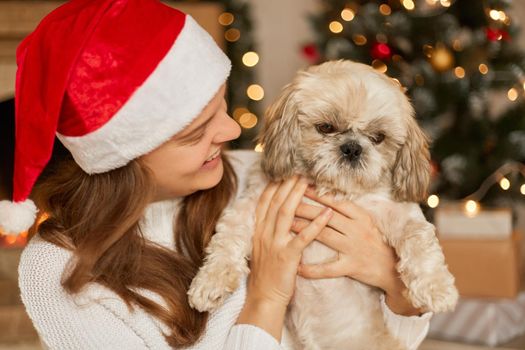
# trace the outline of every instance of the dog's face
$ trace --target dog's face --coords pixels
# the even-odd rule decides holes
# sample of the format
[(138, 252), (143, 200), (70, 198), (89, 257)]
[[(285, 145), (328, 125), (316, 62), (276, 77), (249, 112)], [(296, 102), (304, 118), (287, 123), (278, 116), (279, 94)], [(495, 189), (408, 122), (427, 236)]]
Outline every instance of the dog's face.
[(395, 81), (365, 65), (348, 61), (332, 61), (308, 69), (298, 74), (292, 83), (286, 86), (277, 101), (268, 109), (259, 142), (264, 146), (263, 169), (272, 180), (279, 180), (300, 173), (312, 178), (316, 184), (343, 192), (369, 192), (381, 188), (390, 190), (395, 199), (402, 201), (420, 201), (425, 196), (429, 180), (429, 156), (426, 138), (414, 119), (414, 111), (407, 98)]

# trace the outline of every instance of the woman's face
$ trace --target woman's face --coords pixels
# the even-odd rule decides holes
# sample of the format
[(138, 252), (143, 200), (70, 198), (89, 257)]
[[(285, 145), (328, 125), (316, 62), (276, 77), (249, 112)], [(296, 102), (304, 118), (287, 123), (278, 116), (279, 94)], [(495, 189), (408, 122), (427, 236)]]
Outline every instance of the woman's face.
[(155, 201), (188, 195), (199, 190), (209, 189), (218, 184), (223, 175), (223, 166), (220, 154), (225, 143), (239, 137), (241, 132), (240, 126), (227, 114), (227, 106), (224, 98), (225, 86), (223, 85), (201, 113), (184, 129), (175, 135), (169, 140), (148, 154), (141, 157), (143, 161), (153, 172), (156, 185), (156, 196)]

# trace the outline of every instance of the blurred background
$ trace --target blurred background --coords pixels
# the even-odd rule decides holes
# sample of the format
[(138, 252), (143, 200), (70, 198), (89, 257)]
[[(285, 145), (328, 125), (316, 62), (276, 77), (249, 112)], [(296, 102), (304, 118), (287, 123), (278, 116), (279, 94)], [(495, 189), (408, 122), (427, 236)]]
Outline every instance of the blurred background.
[[(429, 336), (420, 349), (525, 349), (524, 233), (525, 227), (525, 34), (525, 0), (392, 0), (362, 1), (288, 0), (245, 0), (201, 1), (164, 1), (190, 14), (210, 33), (234, 62), (227, 93), (230, 115), (242, 125), (243, 135), (230, 147), (260, 150), (253, 140), (261, 124), (265, 109), (278, 95), (282, 87), (292, 80), (297, 70), (331, 59), (351, 59), (365, 63), (397, 80), (412, 100), (420, 123), (432, 140), (432, 182), (430, 194), (422, 207), (429, 220), (434, 223), (450, 269), (455, 276), (461, 299), (455, 312), (437, 315), (432, 319)], [(14, 81), (16, 69), (15, 53), (18, 43), (33, 30), (42, 17), (65, 2), (38, 0), (0, 0), (0, 199), (10, 198), (14, 139)], [(0, 349), (40, 349), (38, 338), (21, 304), (16, 280), (18, 257), (26, 242), (26, 234), (16, 235), (0, 232)]]

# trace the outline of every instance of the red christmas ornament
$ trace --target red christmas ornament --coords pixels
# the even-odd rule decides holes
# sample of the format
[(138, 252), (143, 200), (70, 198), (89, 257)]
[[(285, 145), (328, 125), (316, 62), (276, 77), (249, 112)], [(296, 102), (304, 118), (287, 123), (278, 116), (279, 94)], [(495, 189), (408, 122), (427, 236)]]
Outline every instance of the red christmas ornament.
[(508, 41), (510, 40), (510, 36), (508, 32), (507, 31), (502, 29), (492, 28), (487, 27), (485, 30), (486, 36), (488, 40), (493, 41), (498, 41), (503, 40)]
[(387, 44), (383, 43), (374, 43), (371, 50), (371, 56), (375, 59), (386, 60), (390, 59), (392, 55), (392, 51), (390, 47)]
[(302, 49), (302, 52), (304, 56), (309, 62), (313, 64), (317, 62), (320, 58), (320, 54), (316, 45), (312, 43), (310, 44), (304, 45)]

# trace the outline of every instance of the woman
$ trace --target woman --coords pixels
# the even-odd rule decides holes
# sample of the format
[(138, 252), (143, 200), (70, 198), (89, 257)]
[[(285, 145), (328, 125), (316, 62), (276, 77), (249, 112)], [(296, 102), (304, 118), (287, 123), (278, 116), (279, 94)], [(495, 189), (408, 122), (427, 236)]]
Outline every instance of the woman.
[[(231, 163), (221, 151), (225, 143), (240, 136), (239, 126), (227, 115), (224, 91), (231, 64), (209, 36), (189, 17), (154, 0), (73, 0), (48, 15), (17, 50), (17, 130), (13, 203), (2, 202), (1, 210), (12, 213), (0, 225), (12, 231), (24, 229), (21, 218), (35, 208), (27, 197), (50, 156), (55, 132), (73, 157), (47, 169), (33, 194), (39, 206), (48, 216), (33, 234), (21, 257), (19, 277), (22, 300), (44, 344), (52, 349), (161, 349), (184, 347), (195, 349), (286, 349), (286, 339), (281, 340), (285, 310), (292, 296), (302, 250), (329, 225), (331, 210), (318, 215), (303, 205), (302, 218), (294, 228), (300, 235), (290, 238), (294, 215), (308, 184), (297, 177), (267, 187), (257, 207), (257, 225), (250, 276), (214, 314), (200, 313), (188, 307), (186, 292), (203, 259), (205, 248), (224, 207), (240, 193), (246, 168), (258, 159), (253, 152), (231, 152)], [(415, 349), (427, 332), (429, 314), (420, 315), (402, 296), (403, 288), (394, 269), (395, 254), (379, 240), (376, 228), (364, 216), (360, 223), (367, 256), (351, 257), (362, 264), (358, 280), (385, 288), (384, 314), (391, 331), (410, 347)], [(314, 278), (349, 274), (350, 270), (330, 272), (303, 267), (300, 273)], [(329, 203), (336, 210), (343, 212), (352, 203)], [(339, 252), (344, 259), (348, 252)]]

